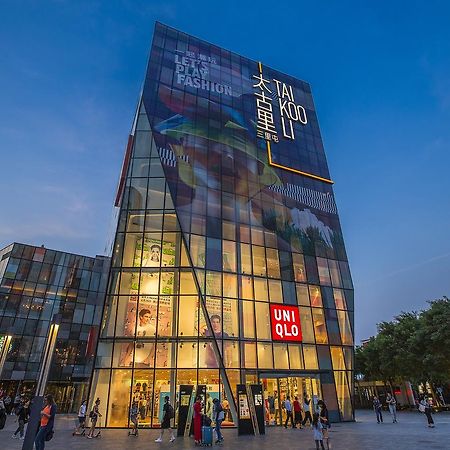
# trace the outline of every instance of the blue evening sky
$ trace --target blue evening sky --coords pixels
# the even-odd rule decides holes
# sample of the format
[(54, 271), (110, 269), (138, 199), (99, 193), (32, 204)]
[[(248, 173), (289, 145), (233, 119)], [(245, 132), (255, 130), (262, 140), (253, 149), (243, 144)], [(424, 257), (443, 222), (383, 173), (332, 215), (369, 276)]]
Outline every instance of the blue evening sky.
[(428, 300), (450, 293), (450, 204), (449, 200), (450, 134), (450, 6), (447, 2), (391, 1), (222, 1), (40, 1), (2, 0), (0, 7), (0, 143), (1, 155), (0, 248), (14, 240), (88, 255), (103, 254), (110, 226), (113, 200), (128, 134), (143, 78), (155, 19), (310, 82), (312, 86), (346, 242), (356, 293), (356, 340), (373, 335), (377, 323), (405, 310), (423, 308)]

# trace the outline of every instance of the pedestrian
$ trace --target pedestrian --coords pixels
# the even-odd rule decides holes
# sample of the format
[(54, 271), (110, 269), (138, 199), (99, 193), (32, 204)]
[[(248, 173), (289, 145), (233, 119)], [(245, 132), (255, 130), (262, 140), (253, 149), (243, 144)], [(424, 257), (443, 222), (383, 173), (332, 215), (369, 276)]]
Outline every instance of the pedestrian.
[(0, 397), (0, 430), (2, 430), (4, 428), (6, 421), (7, 414), (3, 399), (4, 398)]
[(290, 419), (292, 428), (295, 428), (294, 420), (293, 418), (292, 405), (290, 400), (290, 396), (287, 396), (285, 401), (284, 403), (284, 407), (286, 410), (286, 418), (284, 426), (286, 429), (287, 427), (288, 422)]
[(396, 402), (397, 404), (395, 397), (389, 393), (388, 392), (386, 399), (387, 405), (388, 403), (389, 410), (393, 420), (393, 423), (397, 423), (396, 408)]
[(295, 426), (296, 428), (298, 424), (300, 429), (302, 428), (302, 420), (301, 405), (299, 401), (297, 395), (296, 397), (295, 395), (293, 404), (294, 420)]
[(175, 437), (170, 423), (171, 419), (175, 416), (173, 407), (170, 403), (170, 398), (166, 395), (164, 399), (165, 403), (163, 407), (163, 415), (161, 423), (161, 427), (160, 436), (154, 441), (159, 443), (162, 442), (163, 435), (165, 430), (169, 428), (171, 435), (169, 442), (175, 441)]
[(131, 432), (129, 432), (129, 435), (138, 436), (138, 420), (139, 412), (138, 403), (137, 401), (133, 401), (130, 410), (130, 420), (133, 424), (133, 428)]
[(92, 409), (89, 414), (89, 417), (91, 421), (91, 426), (87, 436), (88, 439), (92, 439), (94, 437), (94, 433), (96, 428), (97, 421), (99, 417), (102, 417), (102, 413), (101, 415), (99, 408), (101, 402), (99, 398), (97, 398), (94, 404)]
[(223, 442), (224, 438), (221, 432), (221, 425), (225, 417), (225, 413), (221, 403), (220, 403), (219, 399), (215, 398), (213, 400), (213, 416), (215, 423), (215, 429), (217, 437), (216, 444)]
[(305, 426), (306, 422), (309, 421), (309, 424), (312, 425), (312, 418), (310, 410), (310, 406), (311, 400), (306, 396), (308, 395), (304, 394), (303, 409), (305, 415), (303, 420), (302, 425)]
[(329, 436), (329, 429), (331, 425), (330, 424), (328, 410), (326, 405), (324, 401), (323, 400), (319, 400), (317, 404), (320, 408), (319, 418), (322, 425), (323, 431), (322, 429), (323, 438), (324, 439), (327, 445), (327, 449), (330, 450), (331, 446)]
[(377, 422), (378, 423), (383, 423), (382, 410), (382, 405), (380, 401), (377, 396), (374, 396), (373, 399), (373, 407), (376, 414)]
[(40, 426), (37, 434), (35, 438), (35, 446), (36, 450), (43, 450), (45, 447), (45, 442), (51, 439), (53, 435), (54, 420), (56, 414), (57, 408), (52, 395), (48, 394), (45, 398), (45, 403), (44, 407), (41, 411), (41, 415)]
[(78, 413), (78, 424), (76, 428), (72, 434), (73, 436), (77, 434), (84, 434), (85, 430), (86, 422), (87, 402), (86, 400), (83, 400), (80, 406)]
[(12, 436), (13, 438), (17, 438), (18, 433), (20, 438), (20, 439), (24, 440), (24, 428), (25, 424), (28, 420), (28, 413), (29, 415), (28, 409), (25, 404), (24, 400), (21, 400), (19, 404), (16, 408), (16, 415), (18, 419), (18, 427)]
[(201, 440), (202, 434), (201, 430), (202, 424), (202, 396), (198, 395), (195, 402), (193, 406), (194, 414), (193, 421), (194, 419), (194, 440), (196, 445), (201, 445)]
[(433, 418), (432, 417), (432, 406), (430, 401), (425, 395), (421, 400), (419, 404), (419, 410), (425, 414), (427, 418), (428, 423), (428, 427), (433, 428), (435, 427)]
[(3, 400), (7, 416), (8, 414), (9, 416), (12, 412), (12, 406), (13, 408), (11, 397), (7, 394), (4, 398)]
[(314, 413), (312, 421), (312, 425), (313, 429), (315, 443), (316, 445), (316, 450), (319, 450), (319, 445), (322, 450), (326, 450), (325, 449), (323, 442), (323, 432), (322, 434), (323, 427), (321, 422), (317, 413)]

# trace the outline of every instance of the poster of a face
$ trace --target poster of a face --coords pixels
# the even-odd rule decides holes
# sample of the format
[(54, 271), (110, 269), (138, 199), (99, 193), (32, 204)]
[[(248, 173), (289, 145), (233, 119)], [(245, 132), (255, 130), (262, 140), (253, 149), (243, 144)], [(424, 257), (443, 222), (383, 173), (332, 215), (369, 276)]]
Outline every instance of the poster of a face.
[[(168, 296), (163, 296), (159, 297), (159, 310), (158, 308), (158, 296), (141, 296), (138, 303), (138, 296), (130, 296), (127, 308), (127, 318), (125, 325), (124, 336), (136, 336), (137, 340), (134, 356), (135, 365), (153, 366), (155, 350), (155, 344), (151, 342), (140, 342), (139, 338), (143, 339), (148, 338), (153, 339), (157, 334), (157, 327), (159, 330), (159, 335), (171, 335), (172, 311), (172, 297)], [(121, 360), (121, 365), (128, 366), (132, 363), (133, 344), (122, 349)], [(137, 309), (137, 314), (134, 313)]]
[(143, 246), (140, 240), (136, 243), (135, 251), (134, 266), (137, 267), (172, 267), (175, 263), (175, 243), (168, 241), (163, 241), (146, 237), (145, 236)]

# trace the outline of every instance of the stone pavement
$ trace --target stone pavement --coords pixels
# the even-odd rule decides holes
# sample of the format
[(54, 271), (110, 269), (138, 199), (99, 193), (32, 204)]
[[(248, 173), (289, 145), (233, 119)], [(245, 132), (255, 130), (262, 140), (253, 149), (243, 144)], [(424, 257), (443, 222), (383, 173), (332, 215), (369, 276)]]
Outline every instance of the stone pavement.
[[(332, 424), (330, 438), (333, 450), (392, 450), (429, 449), (450, 450), (450, 413), (446, 412), (433, 415), (437, 428), (429, 429), (426, 425), (426, 417), (418, 412), (398, 412), (398, 424), (391, 423), (389, 413), (385, 413), (385, 423), (378, 425), (373, 411), (357, 411), (357, 421), (353, 423)], [(54, 439), (46, 444), (46, 450), (75, 450), (106, 449), (110, 450), (159, 449), (196, 449), (192, 439), (178, 438), (173, 444), (169, 444), (167, 435), (163, 444), (158, 444), (153, 441), (159, 434), (158, 430), (141, 430), (139, 437), (127, 437), (127, 430), (103, 430), (101, 438), (89, 440), (83, 437), (71, 437), (72, 426), (75, 422), (73, 417), (57, 415)], [(223, 450), (230, 449), (255, 450), (289, 449), (296, 450), (314, 450), (315, 446), (311, 429), (294, 430), (277, 427), (269, 427), (265, 436), (237, 436), (237, 429), (224, 430), (225, 442), (220, 446)], [(0, 431), (0, 450), (20, 450), (22, 441), (10, 438), (16, 426), (15, 417), (9, 416), (5, 429)]]

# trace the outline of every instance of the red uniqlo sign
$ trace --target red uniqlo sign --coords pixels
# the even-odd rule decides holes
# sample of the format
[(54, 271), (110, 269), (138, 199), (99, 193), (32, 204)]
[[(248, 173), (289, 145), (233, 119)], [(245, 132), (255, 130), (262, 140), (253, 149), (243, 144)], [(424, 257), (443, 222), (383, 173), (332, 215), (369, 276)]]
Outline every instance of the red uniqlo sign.
[(275, 304), (271, 304), (270, 307), (271, 322), (272, 340), (277, 341), (302, 342), (302, 335), (298, 308), (294, 306)]

